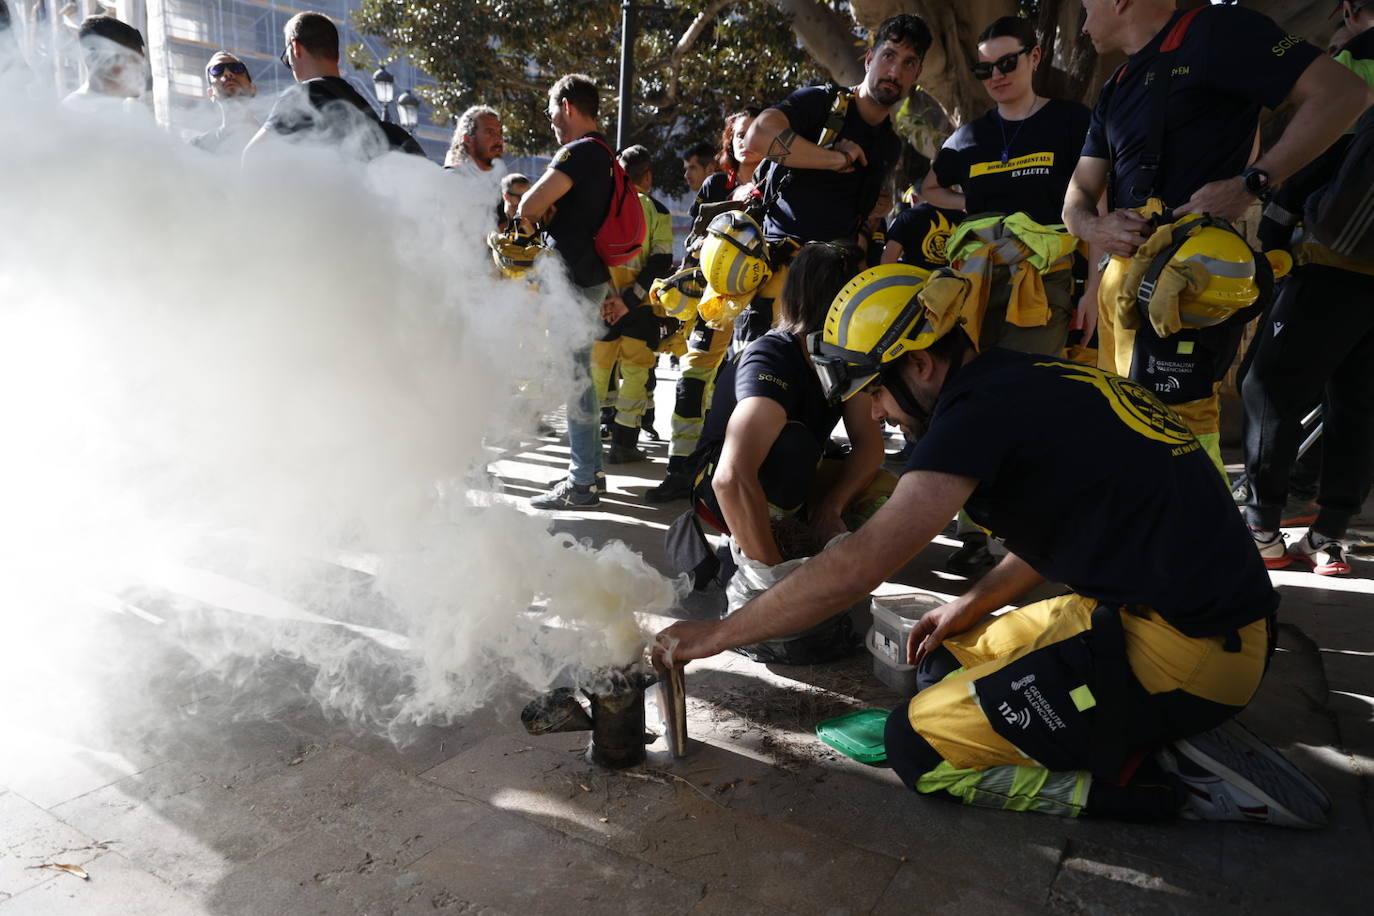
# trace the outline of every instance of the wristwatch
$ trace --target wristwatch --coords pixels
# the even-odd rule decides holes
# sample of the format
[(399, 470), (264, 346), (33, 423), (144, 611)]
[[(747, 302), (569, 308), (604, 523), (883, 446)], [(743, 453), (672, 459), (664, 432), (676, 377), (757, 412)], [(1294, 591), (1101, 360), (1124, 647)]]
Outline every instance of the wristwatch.
[(1262, 169), (1251, 167), (1244, 170), (1240, 176), (1247, 191), (1263, 202), (1268, 202), (1272, 194), (1270, 175)]

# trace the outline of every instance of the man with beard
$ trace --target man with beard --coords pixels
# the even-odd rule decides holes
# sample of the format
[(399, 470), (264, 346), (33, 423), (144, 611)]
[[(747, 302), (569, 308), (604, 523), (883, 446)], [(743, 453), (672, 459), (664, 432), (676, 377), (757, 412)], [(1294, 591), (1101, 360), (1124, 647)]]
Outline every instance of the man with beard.
[(509, 171), (502, 158), (504, 146), (502, 125), (498, 113), (488, 106), (478, 105), (469, 108), (462, 113), (455, 128), (450, 147), (446, 155), (444, 166), (458, 174), (485, 179), (495, 188)]
[(248, 104), (256, 95), (257, 89), (245, 63), (228, 51), (221, 50), (213, 54), (206, 67), (207, 95), (218, 106), (222, 120), (218, 127), (193, 137), (190, 143), (208, 152), (224, 152), (240, 153), (261, 126), (253, 115)]
[(760, 185), (765, 205), (762, 228), (770, 247), (773, 275), (735, 322), (735, 345), (737, 349), (768, 331), (773, 322), (773, 302), (781, 288), (787, 261), (808, 241), (856, 240), (859, 229), (875, 208), (883, 186), (900, 153), (900, 141), (892, 127), (891, 114), (913, 90), (932, 40), (930, 30), (919, 16), (902, 13), (883, 21), (865, 58), (865, 80), (853, 88), (808, 87), (796, 91), (780, 103), (763, 111), (753, 122), (745, 138), (746, 147), (771, 163), (767, 178)]

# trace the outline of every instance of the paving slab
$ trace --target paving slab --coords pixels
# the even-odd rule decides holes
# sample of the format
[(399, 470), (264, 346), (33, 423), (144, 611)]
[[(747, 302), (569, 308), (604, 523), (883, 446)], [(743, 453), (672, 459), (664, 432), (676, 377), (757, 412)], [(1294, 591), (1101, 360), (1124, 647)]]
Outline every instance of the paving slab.
[(445, 884), (459, 899), (492, 902), (504, 911), (532, 915), (566, 916), (570, 912), (580, 914), (676, 914), (689, 912), (706, 892), (700, 883), (682, 879), (645, 862), (549, 828), (511, 811), (487, 808), (467, 837), (447, 843), (412, 864), (409, 870), (429, 881)]
[(100, 855), (104, 848), (97, 840), (65, 823), (55, 816), (13, 792), (0, 793), (0, 901), (16, 898), (30, 889), (55, 879), (70, 877), (38, 866), (55, 863), (84, 865)]
[(286, 834), (272, 826), (238, 791), (170, 762), (56, 806), (51, 813), (90, 836), (111, 842), (123, 857), (173, 886), (194, 895), (206, 892), (239, 863), (250, 861), (286, 840)]
[(626, 772), (606, 771), (585, 762), (579, 753), (586, 740), (554, 735), (562, 740), (548, 742), (516, 736), (496, 736), (424, 776), (498, 807), (510, 807), (551, 827), (651, 864), (680, 877), (746, 897), (768, 907), (805, 911), (832, 887), (845, 885), (850, 901), (835, 901), (836, 912), (867, 912), (874, 905), (897, 867), (896, 859), (790, 825), (781, 819), (729, 807), (725, 802), (732, 784), (723, 773), (715, 782), (676, 775), (670, 767), (649, 766)]
[(0, 916), (22, 916), (36, 914), (44, 916), (141, 916), (210, 916), (216, 911), (190, 895), (180, 891), (131, 862), (117, 852), (105, 851), (84, 864), (91, 878), (83, 880), (70, 875), (59, 875), (5, 902), (0, 902)]

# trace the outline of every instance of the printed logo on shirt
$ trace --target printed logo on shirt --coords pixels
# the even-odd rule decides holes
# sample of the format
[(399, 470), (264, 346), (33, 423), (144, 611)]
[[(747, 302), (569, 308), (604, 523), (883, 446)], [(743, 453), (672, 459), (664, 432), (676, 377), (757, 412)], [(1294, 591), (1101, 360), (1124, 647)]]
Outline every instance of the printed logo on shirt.
[(1034, 365), (1058, 370), (1065, 379), (1091, 384), (1104, 397), (1115, 414), (1126, 426), (1147, 439), (1174, 446), (1173, 455), (1179, 456), (1201, 448), (1193, 433), (1179, 417), (1138, 383), (1106, 371), (1077, 364), (1053, 361), (1042, 361)]
[(1303, 37), (1290, 34), (1286, 36), (1277, 44), (1270, 49), (1275, 56), (1281, 57), (1285, 55), (1287, 51), (1300, 44), (1304, 41)]
[(1281, 333), (1285, 326), (1284, 322), (1275, 320), (1273, 323), (1273, 336), (1277, 337)]
[(953, 231), (954, 227), (944, 216), (937, 211), (931, 224), (921, 244), (922, 255), (926, 261), (933, 263), (947, 263), (947, 242)]
[(1011, 159), (1004, 163), (999, 160), (971, 164), (969, 171), (970, 177), (1029, 169), (1033, 168), (1037, 170), (1028, 174), (1047, 174), (1049, 169), (1054, 165), (1055, 157), (1054, 152), (1039, 152), (1025, 155)]
[(769, 373), (759, 373), (757, 377), (757, 381), (774, 384), (786, 391), (789, 387), (789, 383), (781, 378)]
[(558, 151), (555, 157), (555, 163), (560, 164), (566, 162), (571, 156), (571, 151), (566, 146)]

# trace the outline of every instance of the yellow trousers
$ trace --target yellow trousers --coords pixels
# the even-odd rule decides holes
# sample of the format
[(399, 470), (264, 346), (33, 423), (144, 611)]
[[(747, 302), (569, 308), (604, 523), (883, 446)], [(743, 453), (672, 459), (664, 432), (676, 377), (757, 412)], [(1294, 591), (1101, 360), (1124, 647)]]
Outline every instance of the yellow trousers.
[[(611, 341), (597, 341), (592, 345), (591, 360), (591, 372), (598, 404), (615, 407), (615, 423), (637, 430), (649, 405), (648, 382), (656, 360), (654, 351), (642, 340), (623, 336)], [(620, 382), (613, 403), (608, 403), (610, 378), (619, 362)]]

